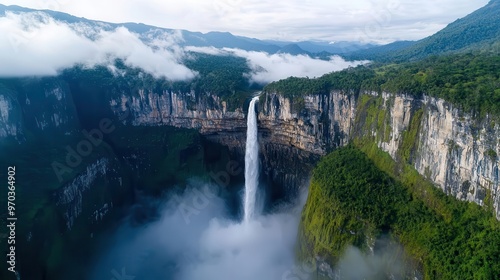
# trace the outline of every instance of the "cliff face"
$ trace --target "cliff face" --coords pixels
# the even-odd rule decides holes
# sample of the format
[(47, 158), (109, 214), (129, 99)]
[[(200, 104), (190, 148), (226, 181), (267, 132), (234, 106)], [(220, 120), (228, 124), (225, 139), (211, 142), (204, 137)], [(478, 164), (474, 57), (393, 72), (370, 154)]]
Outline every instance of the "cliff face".
[(337, 147), (342, 146), (348, 143), (352, 128), (356, 109), (356, 102), (353, 95), (347, 95), (340, 92), (333, 92), (328, 95), (323, 95), (305, 96), (303, 102), (303, 108), (294, 108), (294, 101), (276, 94), (267, 94), (262, 98), (263, 104), (260, 104), (261, 111), (259, 117), (263, 129), (269, 131), (271, 135), (270, 139), (274, 142), (292, 146), (320, 155), (324, 155), (329, 151)]
[[(0, 143), (3, 155), (0, 160), (6, 166), (16, 163), (20, 168), (19, 192), (30, 192), (18, 211), (33, 223), (24, 223), (18, 234), (26, 241), (19, 245), (25, 248), (40, 248), (40, 261), (52, 256), (51, 246), (43, 247), (47, 228), (57, 228), (72, 238), (83, 238), (90, 244), (93, 234), (101, 230), (116, 215), (120, 207), (133, 200), (133, 178), (137, 177), (158, 191), (168, 183), (174, 184), (179, 178), (193, 175), (193, 169), (182, 170), (183, 166), (195, 167), (201, 172), (207, 168), (216, 173), (224, 168), (228, 157), (214, 156), (222, 161), (211, 168), (204, 159), (205, 147), (184, 132), (177, 134), (168, 127), (197, 129), (206, 139), (229, 147), (230, 157), (243, 159), (245, 143), (247, 105), (233, 110), (228, 109), (226, 102), (216, 95), (133, 89), (127, 91), (83, 85), (78, 86), (58, 78), (44, 79), (26, 79), (9, 84), (0, 82)], [(387, 153), (398, 163), (409, 164), (449, 195), (492, 208), (500, 220), (499, 158), (500, 150), (500, 123), (490, 116), (476, 117), (462, 112), (445, 101), (425, 96), (419, 98), (401, 94), (363, 92), (359, 95), (332, 90), (329, 94), (305, 96), (294, 100), (271, 92), (261, 95), (258, 111), (262, 179), (266, 182), (269, 198), (276, 199), (295, 194), (305, 184), (310, 171), (321, 156), (356, 139), (366, 139)], [(93, 147), (89, 156), (81, 143), (87, 139), (83, 130), (92, 131), (101, 120), (108, 119), (116, 130), (112, 133), (103, 133), (104, 143)], [(74, 166), (68, 166), (68, 147), (82, 152), (82, 161)], [(59, 180), (53, 166), (54, 161), (65, 165), (70, 169), (58, 169), (63, 173), (63, 181)], [(53, 237), (48, 243), (57, 245), (60, 237)], [(164, 168), (167, 161), (169, 172), (159, 172), (159, 167)], [(40, 182), (44, 182), (40, 188), (28, 189)], [(39, 267), (30, 270), (35, 275), (43, 268)], [(36, 259), (26, 255), (26, 259)]]
[[(382, 97), (382, 104), (378, 109), (386, 111), (384, 135), (380, 135), (380, 131), (371, 131), (375, 136), (378, 132), (378, 146), (396, 159), (400, 156), (414, 167), (419, 173), (433, 182), (447, 194), (462, 200), (474, 202), (482, 206), (486, 203), (493, 206), (496, 216), (500, 219), (499, 159), (497, 155), (500, 150), (500, 125), (488, 116), (481, 118), (474, 118), (469, 114), (464, 114), (450, 104), (442, 100), (426, 96), (416, 99), (406, 95), (395, 95), (384, 93)], [(390, 132), (387, 138), (387, 130)]]
[[(191, 128), (196, 129), (208, 139), (226, 146), (238, 157), (243, 158), (244, 154), (246, 134), (246, 114), (243, 107), (232, 111), (227, 110), (227, 103), (217, 96), (210, 94), (196, 95), (192, 93), (158, 92), (139, 90), (138, 92), (111, 97), (109, 103), (113, 111), (118, 116), (130, 110), (130, 117), (124, 123), (131, 125), (161, 126), (165, 125), (183, 128)], [(263, 112), (259, 115), (261, 162), (262, 169), (269, 185), (276, 188), (270, 190), (272, 196), (282, 197), (286, 194), (294, 194), (305, 183), (308, 173), (319, 158), (322, 148), (317, 146), (320, 142), (320, 134), (315, 138), (308, 135), (308, 131), (304, 131), (295, 123), (290, 123), (289, 112), (281, 112), (286, 115), (278, 115), (274, 118), (265, 118)], [(295, 131), (301, 135), (294, 135), (290, 132)], [(315, 112), (310, 116), (315, 117)]]
[[(71, 256), (77, 259), (96, 246), (95, 236), (116, 225), (129, 207), (137, 198), (138, 193), (155, 193), (175, 184), (180, 184), (192, 176), (199, 176), (225, 169), (227, 162), (223, 149), (219, 148), (210, 153), (210, 159), (203, 153), (213, 146), (202, 141), (196, 132), (168, 127), (140, 128), (124, 120), (135, 119), (128, 108), (125, 115), (113, 118), (111, 100), (105, 95), (94, 96), (75, 91), (68, 82), (60, 78), (0, 80), (0, 166), (16, 166), (16, 193), (23, 201), (16, 206), (16, 217), (24, 221), (17, 228), (17, 256), (24, 261), (17, 267), (23, 278), (34, 279), (43, 275), (49, 278), (68, 273), (68, 279), (80, 277), (85, 271), (65, 271), (65, 265)], [(7, 235), (0, 235), (0, 250), (7, 250)], [(105, 126), (95, 124), (90, 116), (94, 115), (98, 122), (107, 122)], [(7, 279), (7, 269), (2, 269), (0, 278)], [(83, 105), (88, 115), (82, 113), (81, 100), (87, 98)], [(0, 203), (6, 203), (7, 196), (0, 196)], [(73, 240), (78, 240), (78, 249), (74, 245)]]
[(226, 102), (221, 100), (218, 96), (206, 94), (207, 95), (197, 96), (192, 92), (188, 93), (164, 92), (159, 93), (151, 91), (139, 90), (136, 94), (122, 94), (116, 97), (112, 97), (109, 102), (114, 111), (123, 113), (127, 110), (131, 110), (132, 116), (130, 120), (130, 124), (135, 125), (165, 125), (186, 128), (193, 128), (198, 130), (203, 134), (207, 134), (223, 132), (237, 132), (246, 127), (245, 115), (240, 107), (233, 112), (228, 111)]
[(74, 128), (78, 126), (78, 117), (75, 110), (72, 95), (66, 83), (60, 79), (54, 78), (41, 78), (37, 79), (22, 79), (16, 83), (12, 82), (5, 84), (0, 83), (0, 142), (8, 138), (14, 139), (18, 142), (24, 142), (27, 131), (30, 131), (40, 137), (49, 133), (59, 133), (67, 135), (74, 132)]
[(500, 125), (490, 117), (476, 118), (459, 110), (443, 100), (425, 96), (418, 98), (403, 94), (382, 93), (380, 97), (376, 93), (364, 92), (359, 98), (338, 91), (334, 91), (327, 95), (304, 97), (302, 109), (293, 109), (293, 101), (275, 94), (268, 94), (263, 98), (262, 111), (259, 117), (263, 128), (272, 131), (272, 141), (291, 145), (310, 152), (323, 155), (335, 148), (346, 144), (350, 139), (368, 137), (376, 141), (378, 147), (390, 154), (393, 159), (410, 163), (419, 173), (432, 181), (446, 193), (460, 199), (474, 202), (480, 205), (487, 203), (493, 206), (496, 215), (500, 220), (500, 196), (499, 179)]
[[(446, 193), (462, 200), (472, 201), (481, 205), (488, 203), (493, 205), (496, 215), (500, 219), (499, 169), (500, 125), (488, 116), (478, 119), (464, 113), (442, 100), (426, 96), (418, 98), (403, 94), (382, 93), (379, 98), (376, 93), (364, 92), (358, 99), (355, 95), (333, 90), (330, 94), (305, 96), (300, 102), (271, 92), (261, 96), (259, 107), (259, 122), (264, 170), (282, 184), (297, 187), (299, 183), (293, 183), (297, 173), (305, 173), (321, 155), (346, 144), (353, 138), (371, 136), (377, 143), (378, 147), (390, 154), (394, 159), (408, 162), (422, 175), (431, 180)], [(242, 151), (244, 146), (245, 116), (242, 108), (230, 113), (221, 98), (208, 94), (198, 98), (193, 94), (183, 95), (172, 93), (155, 94), (140, 92), (135, 96), (123, 96), (110, 102), (114, 105), (129, 103), (134, 116), (132, 125), (168, 125), (198, 129), (202, 133), (221, 143)], [(360, 127), (359, 123), (374, 113), (367, 110), (376, 110), (376, 125)], [(369, 109), (361, 103), (372, 98)], [(296, 160), (305, 164), (294, 167)]]
[(19, 127), (19, 119), (12, 115), (14, 114), (20, 114), (19, 110), (15, 110), (13, 102), (9, 96), (5, 95), (0, 95), (0, 138), (5, 138), (9, 136), (15, 136)]
[[(267, 93), (261, 96), (258, 115), (261, 141), (261, 156), (263, 172), (271, 179), (271, 184), (286, 186), (286, 191), (295, 190), (303, 183), (309, 171), (321, 155), (346, 144), (354, 138), (369, 137), (376, 141), (378, 147), (390, 154), (393, 159), (409, 163), (422, 175), (431, 180), (446, 193), (462, 200), (472, 201), (481, 205), (493, 205), (496, 215), (500, 219), (499, 171), (500, 137), (500, 125), (489, 116), (477, 118), (462, 112), (445, 101), (425, 96), (418, 98), (403, 94), (382, 93), (380, 97), (376, 93), (365, 92), (359, 95), (337, 91), (324, 95), (312, 95), (294, 100), (274, 93)], [(96, 106), (112, 112), (116, 119), (126, 126), (170, 126), (196, 129), (209, 139), (227, 146), (237, 155), (243, 156), (246, 126), (244, 107), (231, 111), (221, 98), (212, 94), (181, 93), (140, 89), (135, 91), (106, 94), (93, 98)], [(49, 86), (42, 87), (43, 94), (22, 97), (23, 103), (12, 97), (12, 93), (4, 89), (0, 95), (1, 139), (11, 138), (22, 139), (26, 130), (45, 132), (49, 128), (63, 130), (66, 136), (76, 129), (74, 123), (78, 119), (68, 87), (62, 81), (52, 81)], [(50, 112), (28, 110), (34, 101), (43, 102)]]
[(445, 192), (463, 200), (474, 201), (482, 206), (488, 198), (493, 205), (499, 219), (500, 217), (499, 161), (498, 154), (500, 150), (500, 125), (488, 117), (480, 122), (475, 121), (470, 115), (463, 115), (456, 109), (442, 101), (432, 98), (425, 98), (422, 103), (427, 109), (424, 113), (418, 138), (418, 151), (414, 161), (415, 168), (422, 174), (426, 174), (430, 179), (441, 187)]

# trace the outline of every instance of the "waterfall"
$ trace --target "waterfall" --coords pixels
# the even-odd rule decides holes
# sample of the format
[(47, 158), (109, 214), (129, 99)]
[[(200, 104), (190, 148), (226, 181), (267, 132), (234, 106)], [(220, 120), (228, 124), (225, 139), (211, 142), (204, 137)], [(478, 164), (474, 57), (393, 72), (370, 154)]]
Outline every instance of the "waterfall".
[(258, 184), (259, 170), (259, 158), (258, 160), (259, 149), (257, 131), (258, 133), (257, 124), (257, 116), (255, 112), (255, 105), (258, 100), (258, 97), (254, 97), (251, 101), (249, 107), (247, 121), (247, 133), (245, 157), (245, 184), (244, 207), (244, 222), (247, 222), (251, 220), (255, 213), (256, 196)]

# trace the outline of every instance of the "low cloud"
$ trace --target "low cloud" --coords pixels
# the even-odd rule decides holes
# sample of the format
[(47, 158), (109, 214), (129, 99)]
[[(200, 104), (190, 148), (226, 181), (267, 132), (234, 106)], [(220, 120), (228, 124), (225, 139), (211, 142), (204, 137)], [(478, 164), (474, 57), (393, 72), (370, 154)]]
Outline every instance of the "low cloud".
[(186, 51), (206, 53), (213, 55), (232, 55), (245, 58), (251, 70), (248, 76), (250, 82), (264, 84), (291, 76), (302, 77), (317, 77), (327, 73), (358, 65), (365, 62), (359, 61), (346, 61), (338, 56), (333, 56), (328, 60), (313, 58), (306, 55), (275, 54), (226, 48), (218, 49), (211, 47), (181, 47), (182, 35), (179, 31), (152, 30), (146, 33), (136, 34), (123, 27), (116, 27), (103, 23), (67, 23), (56, 20), (44, 12), (16, 13), (7, 12), (5, 17), (0, 17), (0, 60), (2, 64), (0, 71), (0, 77), (45, 76), (54, 76), (64, 69), (80, 64), (90, 68), (99, 65), (106, 65), (112, 70), (115, 59), (122, 59), (127, 66), (140, 68), (156, 77), (165, 77), (170, 80), (188, 80), (196, 77), (196, 73), (181, 63), (187, 56)]
[[(331, 279), (392, 279), (421, 278), (418, 268), (410, 264), (402, 246), (388, 237), (380, 237), (373, 245), (373, 251), (364, 251), (352, 246), (347, 247), (336, 265), (332, 267), (323, 263), (310, 264), (297, 262), (296, 257), (297, 236), (302, 209), (308, 195), (304, 191), (294, 202), (275, 205), (272, 213), (258, 216), (248, 223), (237, 221), (232, 215), (228, 215), (227, 194), (215, 186), (192, 181), (190, 186), (180, 195), (174, 195), (163, 201), (147, 199), (134, 207), (129, 219), (106, 243), (110, 246), (100, 252), (88, 278), (95, 280), (109, 280), (115, 273), (138, 279), (195, 280), (232, 280), (236, 279), (249, 280), (307, 280), (314, 279), (313, 275), (327, 275)], [(159, 212), (151, 211), (151, 206), (158, 206)], [(155, 220), (144, 218), (151, 215)]]
[(236, 55), (246, 57), (253, 72), (250, 77), (251, 81), (262, 84), (286, 78), (291, 76), (300, 77), (318, 77), (330, 72), (339, 71), (346, 68), (364, 63), (359, 61), (347, 61), (338, 56), (333, 56), (328, 60), (323, 60), (315, 58), (312, 58), (306, 55), (276, 54), (269, 54), (261, 52), (249, 52), (238, 50), (232, 50)]
[(389, 278), (394, 279), (405, 279), (414, 277), (419, 272), (415, 269), (412, 269), (404, 260), (408, 260), (401, 245), (384, 238), (377, 241), (379, 243), (384, 243), (379, 245), (375, 252), (371, 253), (362, 251), (356, 247), (350, 246), (346, 249), (336, 266), (335, 271), (336, 276), (341, 279), (385, 279)]
[(2, 64), (0, 71), (0, 76), (7, 77), (32, 76), (44, 76), (57, 75), (59, 71), (80, 64), (90, 67), (97, 65), (111, 65), (116, 58), (122, 59), (129, 67), (138, 67), (158, 77), (165, 77), (171, 80), (184, 80), (193, 78), (196, 74), (179, 62), (182, 54), (169, 43), (179, 41), (178, 34), (173, 33), (169, 36), (163, 36), (162, 40), (151, 40), (150, 44), (146, 44), (135, 34), (123, 27), (107, 30), (103, 28), (84, 24), (69, 24), (58, 21), (42, 12), (16, 14), (8, 12), (5, 17), (0, 17), (0, 60)]
[(347, 61), (339, 56), (331, 56), (329, 60), (323, 60), (318, 58), (314, 58), (307, 55), (295, 55), (282, 53), (270, 54), (263, 52), (247, 51), (239, 49), (235, 49), (227, 48), (219, 49), (212, 47), (187, 47), (186, 50), (196, 52), (214, 55), (233, 55), (246, 58), (248, 64), (252, 71), (249, 76), (249, 80), (256, 83), (263, 84), (278, 80), (287, 78), (291, 76), (298, 77), (308, 77), (312, 78), (321, 76), (328, 73), (342, 70), (349, 67), (366, 63), (368, 61)]
[[(268, 215), (260, 216), (248, 223), (239, 222), (228, 216), (224, 199), (218, 196), (208, 196), (206, 201), (199, 196), (205, 187), (197, 183), (185, 191), (183, 195), (173, 197), (164, 201), (164, 207), (160, 207), (161, 219), (143, 226), (135, 226), (131, 223), (125, 225), (111, 238), (113, 245), (102, 254), (89, 278), (109, 280), (115, 271), (138, 279), (215, 280), (253, 280), (257, 279), (268, 280), (285, 279), (295, 267), (295, 246), (301, 207), (305, 197), (293, 207), (289, 205), (283, 205), (282, 210)], [(190, 216), (188, 223), (180, 209), (201, 201), (204, 210)], [(144, 205), (153, 205), (155, 201), (147, 201)]]
[[(257, 0), (246, 1), (240, 0), (185, 0), (172, 5), (170, 1), (148, 0), (128, 0), (126, 6), (120, 0), (91, 0), (81, 1), (59, 0), (2, 0), (4, 4), (24, 5), (35, 8), (54, 9), (80, 16), (114, 22), (142, 22), (159, 26), (205, 32), (214, 31), (228, 31), (235, 34), (263, 39), (276, 39), (289, 41), (312, 40), (338, 41), (340, 40), (373, 42), (391, 42), (395, 40), (416, 40), (432, 34), (454, 21), (487, 4), (489, 0), (462, 1), (448, 0), (423, 0), (419, 1), (403, 0), (360, 0), (356, 1), (348, 0), (327, 1), (323, 0), (297, 0), (279, 1)], [(369, 27), (370, 31), (365, 32), (365, 27)]]

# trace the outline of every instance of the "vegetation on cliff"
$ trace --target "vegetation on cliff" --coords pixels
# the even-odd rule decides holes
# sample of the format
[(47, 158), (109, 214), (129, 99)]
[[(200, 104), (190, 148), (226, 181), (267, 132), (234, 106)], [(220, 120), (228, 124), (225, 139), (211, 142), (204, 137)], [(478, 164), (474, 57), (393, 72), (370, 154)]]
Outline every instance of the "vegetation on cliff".
[(302, 215), (300, 239), (300, 254), (304, 260), (311, 260), (318, 255), (333, 263), (338, 260), (344, 249), (350, 244), (364, 248), (368, 237), (376, 237), (384, 233), (389, 234), (404, 244), (406, 251), (423, 265), (426, 279), (496, 279), (500, 273), (500, 225), (491, 213), (472, 203), (461, 202), (446, 195), (432, 186), (426, 190), (430, 200), (423, 198), (411, 184), (410, 175), (418, 182), (426, 181), (417, 174), (409, 171), (404, 180), (400, 181), (392, 174), (386, 173), (378, 168), (391, 163), (390, 157), (377, 150), (382, 159), (375, 163), (362, 152), (352, 145), (338, 150), (323, 158), (314, 171), (308, 199)]
[(238, 107), (242, 107), (245, 98), (252, 94), (254, 90), (261, 89), (260, 85), (251, 85), (248, 81), (247, 76), (250, 72), (250, 69), (245, 58), (229, 55), (213, 55), (197, 53), (191, 53), (184, 59), (183, 64), (195, 72), (196, 76), (192, 79), (187, 81), (171, 81), (163, 77), (157, 77), (144, 71), (139, 68), (133, 68), (128, 66), (121, 60), (117, 59), (112, 69), (106, 66), (97, 66), (90, 69), (79, 65), (67, 70), (63, 71), (62, 75), (63, 79), (75, 83), (81, 84), (85, 83), (87, 87), (94, 87), (102, 91), (109, 92), (133, 92), (139, 90), (150, 90), (154, 92), (161, 93), (165, 91), (171, 91), (185, 93), (195, 92), (197, 94), (202, 94), (211, 93), (220, 96), (223, 100), (227, 101), (232, 108)]
[(433, 57), (420, 61), (410, 63), (360, 66), (328, 74), (316, 79), (302, 78), (290, 78), (271, 83), (264, 88), (265, 92), (276, 92), (291, 97), (313, 94), (325, 94), (332, 90), (341, 90), (357, 94), (361, 91), (373, 91), (378, 92), (385, 91), (411, 94), (417, 96), (425, 94), (446, 100), (468, 112), (499, 114), (500, 108), (500, 55), (478, 55), (469, 54), (460, 55)]
[(140, 69), (127, 66), (124, 61), (116, 58), (113, 70), (105, 66), (97, 66), (91, 69), (81, 66), (77, 66), (67, 70), (63, 71), (63, 77), (82, 76), (88, 78), (94, 78), (99, 85), (120, 84), (128, 80), (127, 88), (162, 86), (172, 90), (193, 90), (223, 94), (246, 88), (248, 87), (248, 83), (244, 75), (250, 71), (245, 58), (228, 55), (212, 55), (197, 53), (191, 53), (183, 62), (186, 66), (197, 73), (196, 77), (192, 80), (185, 82), (174, 82), (170, 81), (164, 77), (156, 77)]

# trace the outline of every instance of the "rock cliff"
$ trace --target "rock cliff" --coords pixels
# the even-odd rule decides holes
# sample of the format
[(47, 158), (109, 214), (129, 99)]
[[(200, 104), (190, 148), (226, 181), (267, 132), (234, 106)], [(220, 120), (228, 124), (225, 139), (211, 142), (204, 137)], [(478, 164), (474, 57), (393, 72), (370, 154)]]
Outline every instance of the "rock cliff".
[(487, 203), (492, 204), (496, 215), (500, 220), (499, 172), (500, 128), (499, 121), (491, 116), (476, 117), (462, 111), (443, 100), (426, 96), (418, 97), (402, 94), (364, 92), (357, 97), (353, 94), (333, 91), (326, 95), (304, 96), (302, 108), (294, 109), (292, 100), (273, 93), (267, 94), (263, 97), (262, 111), (259, 117), (263, 128), (272, 131), (272, 140), (317, 154), (323, 155), (335, 148), (346, 144), (352, 138), (369, 137), (375, 140), (379, 148), (390, 154), (393, 159), (409, 163), (422, 175), (429, 179), (446, 193), (460, 199), (474, 202), (480, 205)]
[[(59, 225), (60, 231), (70, 233), (74, 238), (84, 236), (88, 242), (104, 223), (119, 212), (118, 208), (133, 200), (134, 176), (158, 192), (166, 183), (171, 184), (193, 172), (190, 168), (180, 172), (187, 163), (199, 171), (208, 169), (217, 173), (222, 167), (210, 167), (204, 158), (213, 156), (203, 150), (210, 149), (184, 132), (178, 133), (167, 128), (171, 127), (195, 129), (207, 140), (229, 147), (230, 157), (243, 159), (245, 142), (247, 104), (231, 110), (224, 98), (209, 93), (179, 92), (143, 88), (121, 89), (84, 83), (74, 84), (61, 78), (41, 78), (0, 82), (0, 142), (4, 156), (0, 160), (6, 166), (15, 163), (25, 168), (20, 168), (19, 193), (30, 192), (30, 200), (18, 210), (34, 221), (19, 229), (19, 235), (24, 239), (26, 248), (41, 247), (46, 233), (43, 224)], [(499, 160), (500, 148), (500, 124), (497, 116), (476, 116), (462, 111), (446, 101), (426, 96), (417, 97), (406, 94), (332, 91), (326, 94), (291, 98), (271, 92), (261, 93), (258, 110), (262, 179), (267, 186), (268, 198), (273, 200), (295, 195), (301, 186), (305, 186), (310, 172), (321, 156), (356, 139), (366, 139), (388, 154), (400, 165), (408, 164), (446, 193), (459, 199), (473, 202), (492, 210), (500, 220)], [(112, 133), (103, 132), (103, 144), (93, 147), (88, 157), (82, 140), (88, 140), (84, 131), (94, 131), (103, 119), (118, 129)], [(53, 162), (68, 164), (68, 147), (83, 153), (79, 166), (59, 170), (64, 172), (62, 182), (53, 168)], [(39, 259), (51, 258), (51, 251), (42, 250)], [(157, 171), (169, 161), (169, 174)], [(39, 182), (43, 182), (39, 189), (26, 189)], [(221, 161), (227, 161), (227, 157), (214, 156)], [(54, 237), (51, 243), (61, 242)], [(90, 219), (93, 225), (85, 226)]]
[[(258, 110), (263, 170), (271, 179), (272, 183), (287, 187), (288, 191), (297, 189), (304, 181), (308, 172), (319, 157), (357, 137), (371, 136), (377, 143), (378, 147), (390, 154), (395, 160), (408, 162), (422, 175), (431, 180), (446, 193), (462, 200), (472, 201), (481, 205), (488, 203), (493, 205), (496, 215), (500, 219), (499, 173), (500, 123), (490, 116), (477, 117), (461, 111), (443, 100), (426, 96), (418, 97), (402, 94), (363, 92), (357, 95), (351, 92), (333, 91), (328, 94), (306, 96), (293, 99), (274, 93), (261, 94)], [(196, 129), (207, 138), (227, 146), (238, 155), (243, 155), (246, 107), (229, 110), (226, 101), (214, 94), (189, 92), (185, 93), (140, 89), (119, 92), (114, 92), (92, 97), (93, 106), (100, 108), (102, 112), (109, 111), (126, 126), (170, 126)], [(81, 117), (74, 108), (73, 99), (77, 100), (87, 92), (72, 92), (64, 81), (51, 79), (50, 83), (38, 81), (42, 86), (31, 95), (19, 96), (4, 87), (0, 95), (0, 138), (24, 139), (27, 130), (43, 133), (49, 129), (69, 135), (75, 131), (76, 121)], [(33, 106), (34, 102), (44, 103), (43, 108), (50, 108), (48, 112), (40, 112), (40, 106)], [(35, 87), (36, 81), (24, 84), (25, 92)], [(127, 112), (127, 118), (117, 118)], [(367, 121), (373, 125), (366, 125)]]
[[(499, 173), (500, 125), (492, 116), (476, 117), (463, 112), (443, 100), (426, 96), (418, 97), (402, 94), (364, 92), (359, 95), (332, 90), (329, 94), (305, 96), (299, 101), (274, 93), (266, 93), (261, 96), (259, 107), (259, 122), (264, 169), (282, 184), (298, 187), (294, 181), (304, 168), (305, 174), (319, 157), (357, 137), (372, 136), (377, 142), (378, 147), (391, 155), (395, 160), (408, 162), (421, 174), (433, 182), (446, 193), (462, 200), (472, 201), (481, 205), (488, 203), (493, 205), (496, 215), (500, 219)], [(169, 125), (187, 128), (195, 128), (212, 139), (241, 151), (244, 145), (245, 115), (243, 107), (229, 113), (225, 102), (218, 97), (210, 94), (196, 97), (194, 93), (184, 95), (165, 92), (161, 94), (139, 91), (136, 95), (119, 97), (110, 101), (110, 105), (124, 107), (129, 102), (134, 116), (131, 123), (135, 125)], [(367, 110), (376, 110), (376, 125), (360, 127), (359, 122), (375, 115)], [(297, 160), (305, 165), (294, 166)]]

